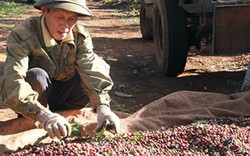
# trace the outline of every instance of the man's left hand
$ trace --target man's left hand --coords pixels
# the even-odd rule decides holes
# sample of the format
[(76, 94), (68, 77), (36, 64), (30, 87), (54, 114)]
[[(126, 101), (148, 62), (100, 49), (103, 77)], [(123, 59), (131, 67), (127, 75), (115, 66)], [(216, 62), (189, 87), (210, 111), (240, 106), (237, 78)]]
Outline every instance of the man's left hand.
[(111, 110), (108, 106), (105, 105), (101, 105), (97, 107), (97, 123), (98, 121), (97, 126), (95, 132), (98, 133), (99, 133), (103, 130), (104, 126), (107, 126), (107, 124), (113, 124), (115, 132), (118, 134), (120, 133), (120, 120), (118, 116), (113, 112)]

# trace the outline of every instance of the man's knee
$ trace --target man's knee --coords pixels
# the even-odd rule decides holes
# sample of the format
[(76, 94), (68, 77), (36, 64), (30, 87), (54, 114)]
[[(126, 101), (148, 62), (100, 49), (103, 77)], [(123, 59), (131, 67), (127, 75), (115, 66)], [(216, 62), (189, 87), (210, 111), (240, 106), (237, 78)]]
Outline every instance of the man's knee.
[(44, 90), (49, 87), (50, 83), (51, 83), (48, 75), (46, 71), (40, 68), (36, 67), (37, 68), (32, 68), (27, 71), (25, 81), (29, 83), (34, 90), (36, 90), (40, 88), (43, 90)]

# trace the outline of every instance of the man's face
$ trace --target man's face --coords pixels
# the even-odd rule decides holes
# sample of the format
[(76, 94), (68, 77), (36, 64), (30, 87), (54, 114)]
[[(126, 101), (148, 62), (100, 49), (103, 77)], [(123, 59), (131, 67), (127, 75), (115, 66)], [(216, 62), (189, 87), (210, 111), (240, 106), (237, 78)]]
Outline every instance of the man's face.
[(75, 25), (76, 24), (78, 19), (78, 15), (77, 13), (65, 11), (57, 9), (48, 9), (44, 7), (41, 8), (42, 13), (45, 18), (45, 24), (52, 37), (56, 40), (62, 40), (66, 38), (66, 37)]

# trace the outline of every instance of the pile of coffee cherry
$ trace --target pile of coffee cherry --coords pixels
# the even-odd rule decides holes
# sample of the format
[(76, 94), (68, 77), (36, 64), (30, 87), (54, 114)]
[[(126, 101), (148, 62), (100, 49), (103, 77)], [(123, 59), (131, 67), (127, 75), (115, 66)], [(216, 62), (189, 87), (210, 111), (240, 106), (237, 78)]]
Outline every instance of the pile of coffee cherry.
[(214, 155), (212, 156), (250, 155), (250, 117), (222, 117), (224, 118), (211, 119), (200, 119), (188, 125), (177, 126), (170, 128), (163, 128), (157, 131), (141, 131), (134, 133), (125, 134), (117, 136), (94, 137), (90, 138), (77, 137), (69, 139), (63, 140), (57, 142), (53, 141), (47, 144), (41, 143), (37, 145), (27, 145), (10, 154), (12, 156), (37, 156), (35, 155), (44, 156), (73, 156), (80, 155), (93, 156), (97, 155), (104, 156), (142, 156), (163, 155), (167, 156), (178, 155)]

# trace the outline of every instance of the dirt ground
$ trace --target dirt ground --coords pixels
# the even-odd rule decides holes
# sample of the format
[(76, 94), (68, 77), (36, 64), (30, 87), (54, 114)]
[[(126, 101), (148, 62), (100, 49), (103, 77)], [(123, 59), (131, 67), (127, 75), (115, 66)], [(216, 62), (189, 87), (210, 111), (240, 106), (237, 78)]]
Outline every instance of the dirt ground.
[[(124, 6), (121, 4), (113, 4), (108, 6), (98, 1), (87, 1), (89, 7), (93, 12), (94, 16), (90, 18), (81, 18), (79, 22), (87, 26), (92, 34), (93, 38), (94, 50), (110, 64), (111, 68), (111, 75), (115, 84), (110, 94), (113, 100), (111, 104), (114, 109), (129, 112), (134, 112), (149, 103), (171, 93), (182, 90), (188, 90), (206, 92), (213, 92), (229, 94), (239, 92), (245, 73), (246, 65), (249, 59), (250, 55), (220, 56), (213, 56), (209, 55), (209, 46), (203, 46), (203, 51), (199, 52), (191, 49), (184, 72), (177, 77), (167, 77), (163, 75), (158, 71), (155, 59), (155, 48), (152, 40), (143, 40), (141, 36), (139, 22), (139, 17), (129, 17), (128, 12), (123, 10)], [(39, 11), (35, 10), (31, 5), (28, 8), (30, 13), (27, 15), (19, 15), (12, 18), (1, 18), (0, 32), (0, 71), (1, 77), (3, 72), (3, 64), (5, 57), (6, 38), (11, 28), (5, 26), (11, 24), (13, 27), (15, 23), (20, 22), (31, 15), (38, 15)], [(2, 104), (0, 111), (0, 122), (17, 116), (16, 115)]]

